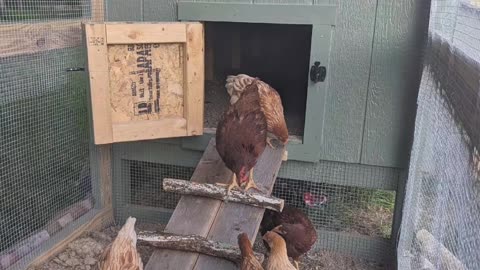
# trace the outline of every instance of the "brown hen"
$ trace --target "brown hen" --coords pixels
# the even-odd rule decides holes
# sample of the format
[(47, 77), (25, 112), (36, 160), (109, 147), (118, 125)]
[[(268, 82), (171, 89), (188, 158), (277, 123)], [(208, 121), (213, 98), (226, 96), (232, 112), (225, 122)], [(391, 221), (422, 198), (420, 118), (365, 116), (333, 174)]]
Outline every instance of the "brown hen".
[(100, 261), (100, 270), (143, 270), (143, 264), (140, 256), (136, 248), (137, 237), (134, 228), (136, 219), (132, 217), (129, 217), (124, 225), (119, 232), (116, 238), (113, 242), (104, 252)]
[(266, 266), (266, 270), (295, 270), (295, 267), (291, 263), (288, 258), (286, 245), (285, 241), (281, 236), (274, 232), (270, 231), (263, 236), (263, 240), (269, 245), (270, 251), (267, 261)]
[(231, 182), (228, 186), (227, 191), (227, 196), (231, 189), (246, 184), (245, 191), (251, 188), (257, 188), (253, 178), (253, 169), (256, 164), (259, 157), (264, 151), (266, 146), (267, 126), (265, 116), (260, 108), (260, 102), (259, 93), (253, 85), (246, 88), (240, 99), (234, 104), (229, 107), (218, 124), (216, 134), (216, 148), (225, 165), (234, 173)]
[(317, 233), (314, 226), (311, 221), (300, 209), (289, 206), (285, 206), (281, 213), (267, 209), (261, 222), (260, 229), (261, 234), (264, 235), (269, 231), (273, 231), (279, 234), (285, 239), (288, 256), (293, 259), (296, 267), (298, 270), (298, 262), (300, 257), (311, 249), (317, 240)]
[(226, 84), (226, 88), (229, 95), (231, 96), (230, 103), (235, 104), (241, 97), (247, 87), (255, 87), (259, 93), (260, 97), (260, 104), (266, 118), (267, 124), (267, 143), (270, 147), (274, 148), (271, 142), (272, 139), (276, 139), (282, 143), (282, 145), (286, 145), (288, 141), (288, 131), (284, 115), (284, 110), (280, 96), (274, 88), (257, 78), (254, 78), (244, 74), (239, 74), (235, 76), (231, 75), (227, 77)]
[(246, 233), (242, 233), (238, 235), (238, 244), (241, 252), (242, 258), (242, 260), (240, 266), (240, 270), (264, 270), (264, 269), (260, 263), (255, 257), (253, 252), (252, 245)]

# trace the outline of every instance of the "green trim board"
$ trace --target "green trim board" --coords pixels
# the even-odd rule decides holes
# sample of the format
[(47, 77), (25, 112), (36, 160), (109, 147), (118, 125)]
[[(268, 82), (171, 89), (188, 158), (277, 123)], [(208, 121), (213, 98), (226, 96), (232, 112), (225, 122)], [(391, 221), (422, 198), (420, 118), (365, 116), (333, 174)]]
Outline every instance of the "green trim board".
[(328, 75), (333, 27), (326, 25), (313, 25), (312, 30), (310, 64), (311, 67), (315, 61), (320, 61), (323, 65), (327, 67), (327, 79), (323, 82), (314, 83), (308, 79), (307, 99), (304, 129), (303, 144), (292, 144), (287, 147), (289, 159), (311, 162), (315, 162), (321, 159), (320, 154), (321, 154), (324, 129), (324, 125), (327, 87), (329, 78)]
[(336, 5), (298, 5), (278, 4), (280, 5), (264, 4), (234, 3), (213, 3), (191, 2), (178, 2), (178, 20), (195, 21), (239, 22), (252, 23), (267, 23), (290, 24), (325, 25), (329, 25), (334, 26), (336, 21)]
[[(310, 63), (311, 67), (316, 61), (320, 61), (322, 65), (327, 67), (327, 79), (323, 82), (314, 83), (307, 78), (308, 83), (303, 142), (302, 144), (289, 144), (287, 148), (290, 160), (296, 160), (308, 162), (316, 162), (321, 159), (322, 145), (324, 129), (326, 99), (328, 80), (328, 69), (330, 61), (331, 42), (336, 18), (336, 5), (277, 5), (218, 3), (180, 2), (178, 6), (178, 20), (208, 21), (222, 21), (252, 23), (306, 24), (312, 25)], [(197, 150), (199, 148), (195, 146), (195, 139), (182, 141)], [(198, 143), (205, 144), (205, 138), (201, 138)]]

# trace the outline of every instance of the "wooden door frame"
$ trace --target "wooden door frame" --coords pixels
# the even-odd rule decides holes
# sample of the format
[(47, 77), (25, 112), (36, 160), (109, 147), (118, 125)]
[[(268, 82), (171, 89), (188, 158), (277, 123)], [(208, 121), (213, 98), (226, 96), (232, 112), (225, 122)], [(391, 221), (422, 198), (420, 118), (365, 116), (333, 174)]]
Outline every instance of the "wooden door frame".
[[(314, 83), (308, 78), (307, 102), (306, 106), (304, 134), (302, 142), (290, 142), (287, 148), (289, 160), (294, 160), (310, 162), (316, 162), (320, 160), (322, 150), (324, 121), (325, 114), (324, 110), (326, 100), (331, 41), (336, 21), (336, 5), (329, 4), (317, 5), (291, 5), (219, 3), (178, 2), (178, 19), (182, 21), (234, 22), (251, 23), (295, 24), (312, 26), (310, 66), (316, 61), (320, 61), (322, 65), (327, 67), (327, 78), (324, 82)], [(198, 149), (203, 148), (205, 143), (211, 135), (206, 134), (200, 138), (190, 138), (184, 139), (183, 146), (192, 149)], [(320, 51), (315, 48), (322, 48)]]

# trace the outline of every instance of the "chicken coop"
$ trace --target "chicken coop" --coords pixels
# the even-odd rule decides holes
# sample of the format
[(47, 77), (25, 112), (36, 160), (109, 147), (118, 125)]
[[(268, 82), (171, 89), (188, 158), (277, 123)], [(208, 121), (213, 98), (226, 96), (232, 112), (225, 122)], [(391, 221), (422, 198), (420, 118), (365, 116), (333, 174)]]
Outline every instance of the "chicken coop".
[[(303, 211), (316, 227), (317, 239), (314, 246), (300, 262), (300, 269), (480, 269), (479, 240), (476, 232), (480, 225), (479, 155), (480, 27), (480, 2), (476, 0), (366, 0), (362, 1), (328, 0), (0, 0), (0, 269), (96, 269), (102, 254), (128, 217), (136, 217), (138, 230), (163, 230), (176, 217), (175, 212), (184, 196), (163, 190), (164, 179), (194, 180), (215, 136), (222, 114), (230, 105), (230, 97), (225, 86), (227, 75), (245, 74), (258, 78), (275, 88), (281, 97), (289, 136), (286, 156), (273, 175), (272, 195)], [(137, 244), (146, 269), (165, 269), (148, 262), (160, 258), (155, 248)], [(186, 225), (195, 226), (203, 212), (195, 210), (180, 220)], [(261, 253), (263, 244), (259, 234), (253, 247)], [(211, 171), (208, 175), (215, 178), (221, 174)]]

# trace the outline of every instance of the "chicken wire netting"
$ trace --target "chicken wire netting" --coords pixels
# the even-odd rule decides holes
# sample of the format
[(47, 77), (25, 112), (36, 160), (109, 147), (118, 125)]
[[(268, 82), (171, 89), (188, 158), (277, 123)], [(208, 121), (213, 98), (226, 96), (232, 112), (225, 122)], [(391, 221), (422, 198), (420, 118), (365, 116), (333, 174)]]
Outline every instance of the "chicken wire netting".
[(0, 0), (0, 129), (0, 269), (24, 269), (30, 261), (64, 237), (79, 224), (88, 220), (95, 207), (92, 182), (93, 176), (90, 169), (90, 146), (85, 74), (81, 72), (67, 72), (67, 69), (84, 67), (85, 61), (82, 42), (81, 21), (90, 20), (94, 11), (99, 11), (101, 7), (84, 0)]
[[(396, 191), (371, 188), (348, 186), (352, 183), (359, 185), (368, 186), (368, 182), (373, 183), (379, 181), (395, 183), (400, 180), (401, 170), (367, 166), (353, 165), (342, 163), (322, 161), (318, 163), (313, 163), (307, 168), (300, 168), (295, 165), (283, 165), (273, 189), (274, 196), (284, 199), (286, 204), (299, 208), (307, 214), (314, 224), (318, 231), (319, 237), (316, 247), (313, 251), (328, 250), (369, 259), (382, 261), (392, 255), (390, 247), (396, 195)], [(177, 194), (162, 191), (162, 179), (167, 178), (190, 180), (194, 171), (200, 155), (196, 159), (188, 162), (193, 166), (175, 165), (187, 162), (185, 159), (178, 159), (176, 164), (168, 163), (161, 163), (122, 159), (119, 165), (119, 177), (114, 186), (116, 221), (121, 224), (130, 214), (136, 217), (141, 221), (167, 224), (181, 196)], [(145, 152), (143, 158), (150, 156), (154, 152), (162, 152), (163, 145), (157, 149)], [(134, 147), (126, 146), (128, 153)], [(368, 241), (377, 242), (376, 246)], [(172, 154), (164, 153), (167, 157)]]
[(398, 269), (480, 269), (480, 239), (478, 232), (480, 225), (480, 192), (478, 147), (480, 146), (480, 115), (479, 111), (480, 81), (480, 1), (455, 0), (441, 1), (432, 1), (427, 54), (419, 95), (413, 150), (411, 159), (398, 248)]

